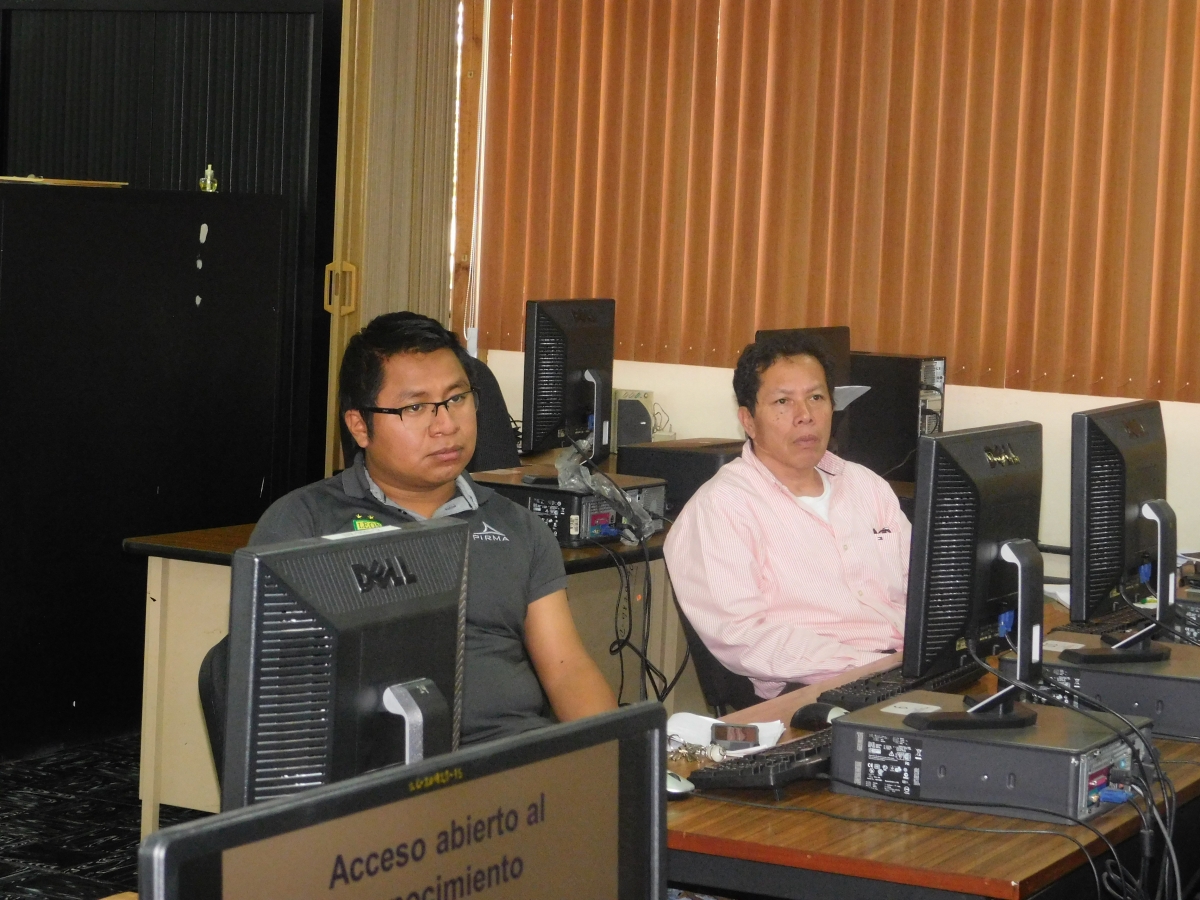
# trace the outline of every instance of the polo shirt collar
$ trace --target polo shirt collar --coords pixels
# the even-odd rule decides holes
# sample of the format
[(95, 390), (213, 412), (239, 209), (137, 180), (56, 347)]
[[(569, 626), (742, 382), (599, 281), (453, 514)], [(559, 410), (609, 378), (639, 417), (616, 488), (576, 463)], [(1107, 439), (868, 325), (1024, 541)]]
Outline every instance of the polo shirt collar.
[[(354, 464), (341, 472), (342, 486), (347, 495), (356, 499), (371, 497), (383, 506), (399, 510), (417, 521), (425, 521), (426, 517), (405, 508), (388, 497), (372, 478), (366, 468), (364, 454), (360, 452), (355, 455)], [(490, 497), (491, 491), (473, 482), (465, 471), (455, 479), (456, 494), (434, 512), (432, 518), (439, 518), (474, 511)]]

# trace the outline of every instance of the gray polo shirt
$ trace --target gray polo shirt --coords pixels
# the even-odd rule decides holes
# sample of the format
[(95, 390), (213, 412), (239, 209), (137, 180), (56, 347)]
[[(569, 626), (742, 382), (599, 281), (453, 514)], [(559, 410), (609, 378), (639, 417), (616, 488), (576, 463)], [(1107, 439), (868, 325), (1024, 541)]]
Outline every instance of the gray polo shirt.
[[(452, 515), (468, 523), (471, 536), (469, 559), (463, 733), (463, 743), (482, 741), (552, 724), (553, 716), (524, 646), (527, 605), (567, 586), (560, 548), (540, 518), (463, 474), (458, 481), (458, 494), (435, 513), (435, 517)], [(353, 466), (328, 479), (298, 489), (274, 502), (259, 520), (249, 544), (259, 545), (415, 521), (422, 519), (386, 498), (367, 474), (361, 453)]]

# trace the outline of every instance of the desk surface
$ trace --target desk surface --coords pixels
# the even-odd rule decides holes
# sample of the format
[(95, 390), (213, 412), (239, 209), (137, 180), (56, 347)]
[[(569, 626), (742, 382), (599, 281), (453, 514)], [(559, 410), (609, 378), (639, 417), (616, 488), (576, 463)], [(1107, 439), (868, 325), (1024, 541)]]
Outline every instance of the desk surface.
[[(248, 544), (254, 525), (250, 524), (158, 535), (127, 538), (122, 545), (126, 552), (164, 558), (225, 565), (231, 565), (233, 553)], [(562, 554), (567, 574), (573, 574), (604, 569), (614, 564), (610, 553), (619, 556), (625, 563), (635, 563), (645, 560), (645, 555), (641, 547), (632, 547), (614, 542), (607, 545), (574, 549), (562, 548)], [(662, 559), (666, 531), (654, 535), (645, 545), (651, 560)]]
[[(833, 793), (824, 781), (793, 783), (779, 802), (769, 792), (723, 791), (670, 803), (668, 807), (668, 847), (680, 867), (710, 858), (876, 880), (930, 889), (1017, 900), (1028, 897), (1086, 863), (1077, 845), (1064, 837), (1046, 837), (1041, 834), (1002, 834), (968, 831), (963, 828), (1048, 832), (1069, 835), (1083, 843), (1094, 856), (1104, 849), (1102, 842), (1086, 829), (884, 800), (871, 800)], [(742, 722), (789, 720), (791, 713), (830, 686), (896, 664), (893, 657), (727, 716), (727, 720)], [(1180, 805), (1200, 794), (1200, 744), (1158, 740), (1165, 774), (1175, 783)], [(1141, 821), (1127, 806), (1090, 821), (1116, 844), (1136, 834)], [(1047, 628), (1062, 617), (1056, 610), (1047, 609)], [(695, 883), (672, 866), (672, 879)], [(863, 819), (888, 820), (864, 824)]]

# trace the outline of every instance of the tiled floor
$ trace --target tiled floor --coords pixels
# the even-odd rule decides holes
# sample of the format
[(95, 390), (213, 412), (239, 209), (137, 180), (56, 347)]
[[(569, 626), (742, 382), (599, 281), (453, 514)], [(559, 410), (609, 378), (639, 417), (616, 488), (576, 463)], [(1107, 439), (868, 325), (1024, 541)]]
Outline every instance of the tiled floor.
[[(0, 898), (30, 898), (90, 900), (137, 889), (136, 855), (140, 829), (140, 808), (137, 789), (138, 767), (138, 735), (133, 734), (34, 759), (0, 764)], [(201, 817), (203, 813), (163, 806), (159, 817), (163, 826)]]

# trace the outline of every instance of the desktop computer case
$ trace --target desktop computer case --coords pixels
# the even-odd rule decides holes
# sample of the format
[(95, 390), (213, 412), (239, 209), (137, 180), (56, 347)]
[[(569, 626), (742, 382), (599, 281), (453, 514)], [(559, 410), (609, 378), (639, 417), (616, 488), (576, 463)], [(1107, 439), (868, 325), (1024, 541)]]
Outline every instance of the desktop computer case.
[(919, 435), (939, 433), (942, 429), (943, 400), (945, 389), (945, 358), (852, 352), (850, 360), (850, 384), (868, 386), (872, 389), (853, 402), (846, 411), (846, 435), (837, 452), (843, 458), (861, 464), (891, 481), (915, 482), (916, 447)]
[[(474, 480), (493, 489), (499, 494), (532, 511), (549, 527), (561, 547), (572, 548), (587, 546), (595, 542), (614, 539), (624, 520), (609, 501), (598, 495), (581, 493), (560, 487), (551, 480), (557, 471), (551, 466), (528, 466), (523, 468), (473, 473)], [(609, 476), (628, 498), (639, 503), (652, 515), (661, 517), (664, 512), (667, 484), (660, 478), (648, 478), (611, 474)], [(547, 478), (547, 483), (526, 483), (522, 480), (527, 474)], [(662, 531), (662, 518), (656, 518), (653, 531)]]
[[(1074, 710), (1045, 706), (1037, 706), (1038, 722), (1030, 728), (971, 731), (916, 731), (902, 722), (909, 711), (963, 710), (963, 696), (914, 690), (835, 719), (831, 771), (833, 791), (870, 798), (915, 801), (962, 810), (1046, 821), (1060, 821), (1063, 816), (1085, 820), (1114, 806), (1099, 801), (1098, 795), (1112, 766), (1126, 772), (1132, 765), (1131, 752), (1114, 730), (1131, 733), (1117, 718), (1100, 714), (1113, 728), (1091, 719)], [(1150, 720), (1137, 716), (1132, 721), (1150, 738)]]
[(617, 471), (624, 474), (665, 479), (667, 484), (665, 510), (666, 515), (673, 519), (697, 490), (725, 464), (739, 457), (745, 442), (726, 438), (696, 438), (680, 440), (633, 444), (622, 447), (617, 457)]
[[(1055, 686), (1065, 687), (1093, 698), (1124, 716), (1143, 715), (1153, 718), (1155, 733), (1163, 737), (1190, 740), (1200, 740), (1200, 647), (1183, 644), (1167, 644), (1155, 645), (1170, 649), (1171, 657), (1165, 661), (1093, 665), (1064, 661), (1060, 655), (1061, 650), (1106, 647), (1100, 635), (1070, 632), (1052, 632), (1043, 644), (1042, 680), (1049, 686), (1049, 692), (1068, 705), (1078, 706), (1077, 702), (1067, 694), (1054, 690)], [(1014, 662), (1009, 654), (1001, 658), (1001, 671), (1006, 671)]]

